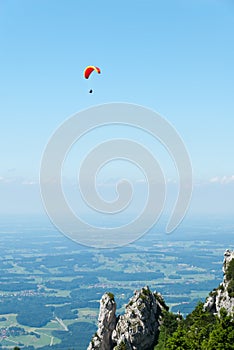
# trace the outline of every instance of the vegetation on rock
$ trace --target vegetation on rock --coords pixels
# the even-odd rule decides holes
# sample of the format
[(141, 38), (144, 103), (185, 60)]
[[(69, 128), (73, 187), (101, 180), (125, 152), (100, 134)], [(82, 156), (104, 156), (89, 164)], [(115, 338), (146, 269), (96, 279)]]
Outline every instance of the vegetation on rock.
[(110, 292), (107, 292), (108, 297), (109, 295), (110, 300), (113, 300), (114, 302), (114, 294)]
[(228, 283), (228, 288), (227, 288), (229, 296), (232, 297), (234, 297), (234, 258), (229, 264), (227, 269), (226, 276)]
[(178, 317), (174, 314), (168, 312), (164, 315), (162, 324), (160, 328), (160, 334), (157, 346), (153, 349), (158, 350), (188, 350), (229, 350), (234, 349), (234, 321), (231, 316), (227, 314), (226, 310), (222, 309), (219, 317), (209, 312), (203, 310), (203, 303), (199, 303), (193, 312), (184, 319)]

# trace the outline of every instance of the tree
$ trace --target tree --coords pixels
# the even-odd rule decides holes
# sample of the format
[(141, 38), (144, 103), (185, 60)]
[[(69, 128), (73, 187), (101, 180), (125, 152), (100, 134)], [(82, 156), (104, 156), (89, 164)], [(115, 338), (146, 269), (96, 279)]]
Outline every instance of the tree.
[(234, 349), (234, 322), (231, 317), (227, 315), (227, 311), (223, 309), (221, 309), (220, 314), (220, 318), (217, 318), (217, 322), (215, 327), (210, 334), (209, 339), (206, 345), (206, 349), (204, 346), (204, 350), (230, 350)]
[(160, 326), (160, 331), (158, 341), (158, 343), (154, 349), (157, 350), (163, 350), (165, 349), (165, 345), (167, 341), (177, 329), (179, 320), (180, 320), (183, 318), (180, 316), (167, 311), (163, 311), (162, 316), (162, 322)]
[(166, 344), (165, 349), (170, 350), (191, 350), (191, 348), (188, 343), (186, 335), (186, 331), (180, 325), (178, 328), (169, 339)]

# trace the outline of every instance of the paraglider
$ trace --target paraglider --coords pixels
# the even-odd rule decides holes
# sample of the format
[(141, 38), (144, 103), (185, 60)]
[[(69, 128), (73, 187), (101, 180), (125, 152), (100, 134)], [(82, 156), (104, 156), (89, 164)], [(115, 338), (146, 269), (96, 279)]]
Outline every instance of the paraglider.
[[(89, 79), (90, 75), (95, 71), (99, 74), (101, 73), (101, 71), (99, 67), (93, 66), (87, 66), (84, 70), (84, 77), (85, 79)], [(90, 88), (89, 93), (91, 93), (94, 91), (91, 89)]]
[(99, 74), (101, 73), (101, 71), (99, 67), (93, 66), (87, 66), (84, 71), (84, 76), (87, 80), (88, 79), (92, 72), (95, 71)]

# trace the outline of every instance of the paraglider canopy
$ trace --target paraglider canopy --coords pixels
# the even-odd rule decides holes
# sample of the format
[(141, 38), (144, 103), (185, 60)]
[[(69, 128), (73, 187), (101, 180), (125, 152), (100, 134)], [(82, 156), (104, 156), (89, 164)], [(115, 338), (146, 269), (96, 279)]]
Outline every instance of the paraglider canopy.
[(99, 67), (93, 66), (87, 66), (84, 71), (84, 76), (87, 80), (88, 79), (92, 72), (95, 71), (99, 74), (101, 73), (101, 71)]

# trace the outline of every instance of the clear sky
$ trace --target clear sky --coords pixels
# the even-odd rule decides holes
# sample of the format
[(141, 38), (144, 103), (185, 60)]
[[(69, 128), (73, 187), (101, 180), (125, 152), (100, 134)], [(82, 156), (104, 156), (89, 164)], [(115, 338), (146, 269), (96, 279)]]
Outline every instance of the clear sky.
[[(139, 104), (153, 109), (170, 121), (182, 137), (190, 154), (194, 172), (194, 181), (197, 186), (205, 186), (205, 193), (209, 193), (207, 205), (220, 201), (226, 203), (226, 207), (215, 206), (216, 210), (231, 210), (234, 192), (234, 136), (234, 105), (233, 101), (234, 91), (234, 4), (232, 0), (120, 0), (116, 1), (74, 0), (0, 0), (0, 108), (1, 128), (0, 147), (1, 151), (0, 174), (1, 203), (0, 212), (16, 212), (21, 210), (20, 197), (30, 199), (31, 205), (25, 204), (25, 212), (33, 207), (35, 211), (40, 207), (39, 190), (30, 187), (37, 186), (42, 153), (49, 138), (56, 128), (69, 116), (85, 108), (98, 104), (109, 102), (129, 102)], [(83, 77), (83, 69), (88, 64), (100, 66), (103, 74), (92, 77), (92, 81), (86, 81)], [(199, 188), (195, 195), (196, 208), (203, 208), (200, 202), (202, 197)], [(93, 94), (87, 93), (91, 87), (95, 90)]]

